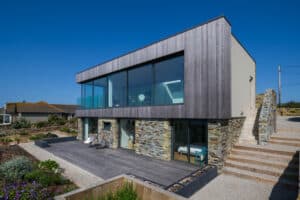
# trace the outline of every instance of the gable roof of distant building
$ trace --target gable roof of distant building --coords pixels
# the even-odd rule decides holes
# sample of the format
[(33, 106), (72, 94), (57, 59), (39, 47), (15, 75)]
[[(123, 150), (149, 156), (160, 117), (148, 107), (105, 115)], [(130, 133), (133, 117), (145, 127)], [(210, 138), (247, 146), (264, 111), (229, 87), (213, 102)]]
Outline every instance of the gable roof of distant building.
[(77, 105), (53, 104), (48, 104), (47, 102), (41, 101), (39, 102), (34, 102), (36, 103), (28, 102), (10, 102), (6, 104), (6, 112), (9, 113), (54, 113), (52, 114), (59, 113), (74, 113), (78, 106)]

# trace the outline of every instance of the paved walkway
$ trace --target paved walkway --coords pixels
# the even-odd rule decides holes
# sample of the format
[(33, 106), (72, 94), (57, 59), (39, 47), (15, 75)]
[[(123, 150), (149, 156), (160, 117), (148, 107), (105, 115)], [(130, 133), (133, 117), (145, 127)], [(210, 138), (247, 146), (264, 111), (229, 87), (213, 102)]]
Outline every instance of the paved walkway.
[(26, 151), (35, 157), (39, 160), (45, 160), (50, 159), (54, 160), (58, 163), (59, 163), (60, 167), (64, 169), (64, 176), (65, 176), (78, 186), (81, 187), (86, 187), (93, 184), (103, 180), (103, 179), (79, 167), (65, 160), (60, 158), (49, 152), (37, 146), (32, 142), (28, 143), (22, 143), (18, 145), (23, 148)]
[(44, 149), (47, 151), (92, 173), (104, 179), (108, 179), (121, 174), (131, 174), (158, 184), (165, 187), (168, 186), (189, 175), (199, 168), (196, 166), (176, 161), (166, 161), (155, 159), (149, 157), (138, 155), (130, 151), (122, 149), (101, 149), (91, 148), (87, 145), (79, 141), (71, 141), (69, 142), (53, 143), (48, 147)]
[[(199, 199), (204, 200), (212, 200), (216, 199), (221, 200), (252, 200), (254, 199), (265, 200), (269, 199), (274, 200), (292, 200), (297, 198), (294, 190), (282, 189), (280, 186), (276, 185), (275, 186), (251, 180), (235, 177), (229, 175), (221, 174), (207, 185), (193, 195), (190, 199), (197, 200)], [(300, 117), (297, 118), (293, 117), (284, 117), (278, 116), (277, 123), (278, 133), (272, 135), (274, 136), (296, 138), (300, 138)], [(290, 151), (294, 151), (299, 150), (299, 147), (294, 147), (282, 145), (268, 144), (262, 147), (266, 148)]]

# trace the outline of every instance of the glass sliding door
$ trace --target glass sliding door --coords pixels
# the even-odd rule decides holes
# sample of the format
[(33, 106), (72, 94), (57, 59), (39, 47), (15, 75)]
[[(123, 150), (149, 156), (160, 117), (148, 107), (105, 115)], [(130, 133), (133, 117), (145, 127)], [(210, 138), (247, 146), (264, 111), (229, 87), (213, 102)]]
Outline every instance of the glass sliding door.
[(188, 154), (189, 156), (188, 149), (188, 136), (187, 138), (188, 132), (188, 125), (187, 121), (175, 121), (174, 124), (174, 133), (175, 133), (173, 137), (173, 159), (175, 160), (184, 161), (188, 162), (189, 160)]
[(191, 121), (189, 127), (189, 133), (190, 159), (190, 163), (202, 165), (205, 165), (207, 162), (207, 133), (206, 124), (205, 122), (197, 121)]
[(135, 127), (134, 120), (125, 119), (121, 119), (120, 122), (120, 147), (128, 149), (134, 149), (135, 137)]
[(196, 165), (203, 166), (207, 163), (207, 124), (205, 121), (197, 120), (178, 120), (173, 122), (173, 126), (174, 130), (173, 135), (173, 159), (176, 160), (185, 161)]

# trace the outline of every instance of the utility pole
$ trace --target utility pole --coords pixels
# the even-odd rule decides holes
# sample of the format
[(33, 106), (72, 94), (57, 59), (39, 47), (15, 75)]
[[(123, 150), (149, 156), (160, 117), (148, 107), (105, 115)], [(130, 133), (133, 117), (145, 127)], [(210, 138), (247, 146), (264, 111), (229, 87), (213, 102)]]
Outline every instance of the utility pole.
[[(281, 67), (282, 66), (278, 65), (278, 98), (279, 110), (281, 107)], [(280, 112), (281, 114), (281, 111)]]

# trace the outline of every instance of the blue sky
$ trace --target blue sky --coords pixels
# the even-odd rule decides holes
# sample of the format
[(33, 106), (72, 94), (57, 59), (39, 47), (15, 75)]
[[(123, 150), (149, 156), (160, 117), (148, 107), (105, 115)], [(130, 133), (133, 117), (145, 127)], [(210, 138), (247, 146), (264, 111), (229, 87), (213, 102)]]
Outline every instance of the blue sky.
[(257, 92), (261, 93), (267, 88), (277, 88), (277, 65), (281, 63), (283, 70), (283, 101), (294, 100), (300, 100), (300, 1), (222, 1), (217, 0), (203, 1), (196, 0), (148, 1), (87, 1), (58, 1), (54, 0), (48, 1), (6, 1), (0, 0), (0, 106), (9, 101), (38, 101), (43, 100), (52, 103), (75, 103), (80, 94), (80, 87), (75, 82), (75, 74), (81, 70), (186, 29), (220, 15), (225, 15), (231, 23), (233, 32), (239, 39), (255, 59), (257, 64)]

